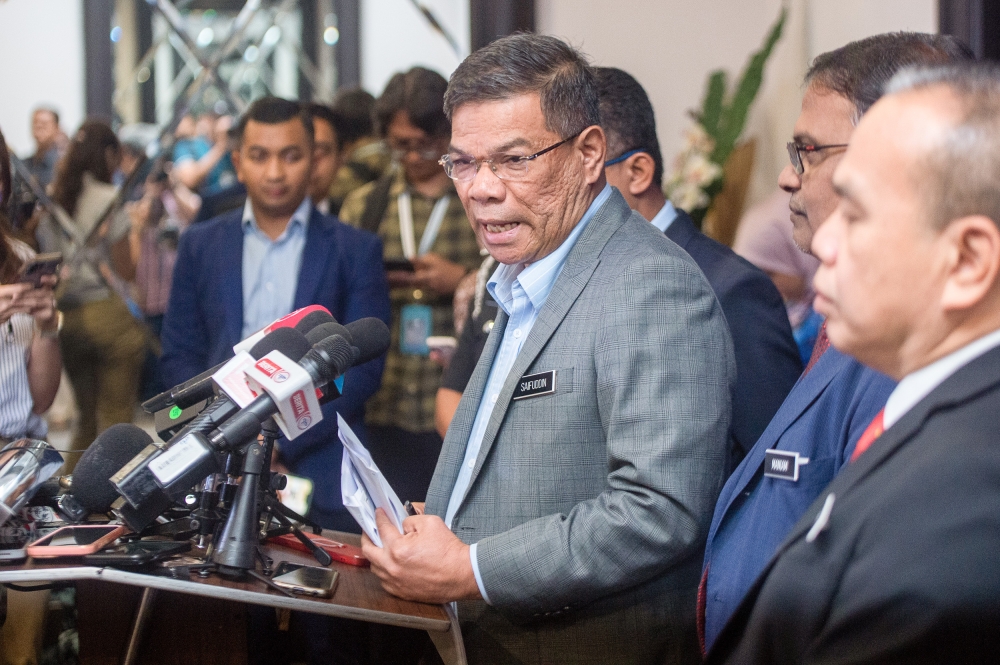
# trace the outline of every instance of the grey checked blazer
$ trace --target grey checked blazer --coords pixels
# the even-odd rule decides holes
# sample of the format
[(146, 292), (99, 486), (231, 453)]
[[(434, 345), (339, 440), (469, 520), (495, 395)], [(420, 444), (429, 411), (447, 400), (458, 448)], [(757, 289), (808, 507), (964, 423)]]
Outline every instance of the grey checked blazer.
[[(636, 663), (701, 661), (695, 634), (695, 599), (705, 535), (722, 481), (735, 370), (731, 339), (721, 310), (706, 279), (690, 257), (629, 207), (616, 189), (580, 236), (522, 348), (497, 400), (468, 489), (451, 528), (464, 543), (478, 543), (478, 564), (492, 607), (481, 601), (459, 604), (460, 619), (471, 663)], [(444, 516), (491, 366), (507, 321), (502, 309), (447, 434), (428, 495), (426, 512)], [(510, 400), (520, 376), (556, 370), (556, 393), (514, 401)]]

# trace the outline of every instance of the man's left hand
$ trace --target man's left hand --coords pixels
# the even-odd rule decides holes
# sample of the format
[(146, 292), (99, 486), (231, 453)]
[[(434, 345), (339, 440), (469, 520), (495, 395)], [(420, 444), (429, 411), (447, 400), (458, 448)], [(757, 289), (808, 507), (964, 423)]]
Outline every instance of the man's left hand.
[(459, 540), (448, 528), (440, 517), (432, 515), (418, 515), (409, 517), (403, 522), (404, 534), (400, 533), (382, 510), (376, 510), (376, 524), (384, 545), (380, 549), (366, 536), (362, 536), (362, 551), (371, 563), (371, 569), (380, 579), (386, 591), (403, 599), (436, 604), (440, 604), (456, 600), (482, 598), (472, 568), (468, 546)]

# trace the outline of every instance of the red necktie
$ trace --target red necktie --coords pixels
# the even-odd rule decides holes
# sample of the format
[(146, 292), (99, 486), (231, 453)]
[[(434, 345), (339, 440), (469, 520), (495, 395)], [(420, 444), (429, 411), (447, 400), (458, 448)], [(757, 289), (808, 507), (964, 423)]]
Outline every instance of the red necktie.
[(696, 621), (698, 637), (703, 658), (706, 654), (706, 644), (705, 635), (707, 590), (708, 568), (707, 565), (699, 584), (697, 596), (697, 608)]
[(802, 375), (807, 374), (813, 367), (819, 359), (830, 347), (830, 342), (826, 332), (826, 320), (821, 327), (818, 335), (809, 361)]
[(884, 432), (884, 407), (873, 419), (861, 436), (857, 443), (850, 459), (853, 462), (870, 447), (873, 442)]

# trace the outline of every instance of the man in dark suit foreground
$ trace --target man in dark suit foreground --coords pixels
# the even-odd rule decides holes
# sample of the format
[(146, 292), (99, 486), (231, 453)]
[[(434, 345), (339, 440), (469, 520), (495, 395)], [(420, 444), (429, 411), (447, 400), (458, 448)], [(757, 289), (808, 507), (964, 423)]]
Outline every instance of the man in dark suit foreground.
[(608, 139), (608, 159), (605, 164), (608, 183), (618, 189), (630, 206), (691, 255), (706, 276), (721, 305), (732, 336), (737, 367), (737, 381), (733, 397), (731, 431), (733, 465), (745, 456), (764, 430), (801, 373), (802, 366), (781, 295), (766, 274), (725, 246), (700, 232), (686, 212), (676, 209), (664, 196), (661, 188), (663, 165), (656, 132), (654, 112), (645, 90), (631, 75), (617, 68), (593, 67), (601, 105), (601, 123)]
[[(846, 464), (857, 440), (884, 404), (895, 384), (891, 379), (830, 347), (823, 329), (806, 370), (751, 451), (728, 480), (717, 503), (706, 546), (704, 578), (699, 604), (706, 646), (710, 646), (786, 535), (821, 491)], [(916, 64), (945, 64), (968, 57), (966, 50), (951, 37), (918, 33), (890, 33), (867, 38), (816, 57), (806, 77), (807, 86), (789, 150), (790, 162), (779, 176), (779, 184), (789, 192), (793, 240), (804, 251), (808, 251), (813, 235), (839, 202), (831, 178), (858, 120), (881, 95), (885, 84), (901, 68)]]
[(406, 598), (437, 602), (455, 601), (471, 663), (676, 663), (700, 661), (694, 631), (694, 604), (705, 528), (722, 479), (735, 368), (731, 342), (720, 306), (694, 260), (636, 213), (604, 179), (605, 146), (595, 82), (582, 55), (549, 35), (517, 34), (496, 41), (467, 58), (452, 75), (444, 105), (452, 120), (451, 146), (442, 160), (480, 240), (500, 264), (487, 285), (500, 308), (488, 341), (447, 433), (423, 514), (405, 519), (403, 536), (379, 513), (383, 550), (365, 540), (364, 551), (388, 591)]
[(886, 94), (861, 121), (833, 178), (842, 202), (813, 237), (812, 250), (822, 263), (815, 280), (817, 310), (826, 315), (829, 339), (841, 350), (900, 381), (885, 406), (859, 441), (850, 462), (798, 522), (717, 641), (709, 662), (756, 663), (814, 662), (887, 663), (995, 662), (1000, 646), (1000, 449), (1000, 227), (1000, 70), (994, 65), (969, 65), (907, 71), (894, 78)]

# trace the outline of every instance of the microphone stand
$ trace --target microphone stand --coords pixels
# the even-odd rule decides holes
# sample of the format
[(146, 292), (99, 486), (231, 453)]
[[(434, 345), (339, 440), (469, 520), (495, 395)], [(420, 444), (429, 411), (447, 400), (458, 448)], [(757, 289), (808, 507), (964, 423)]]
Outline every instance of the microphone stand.
[(278, 502), (275, 489), (284, 482), (283, 476), (278, 483), (268, 482), (265, 489), (260, 483), (261, 476), (271, 479), (270, 463), (275, 441), (281, 433), (272, 417), (261, 426), (262, 440), (252, 442), (245, 448), (242, 478), (224, 526), (216, 541), (211, 559), (218, 567), (218, 571), (225, 576), (240, 578), (247, 573), (254, 574), (256, 558), (261, 558), (266, 574), (270, 568), (268, 558), (258, 549), (262, 540), (275, 534), (269, 530), (272, 519), (278, 522), (282, 533), (291, 532), (305, 545), (320, 564), (326, 566), (332, 562), (332, 557), (304, 534), (291, 520), (307, 525), (318, 535), (322, 528)]

